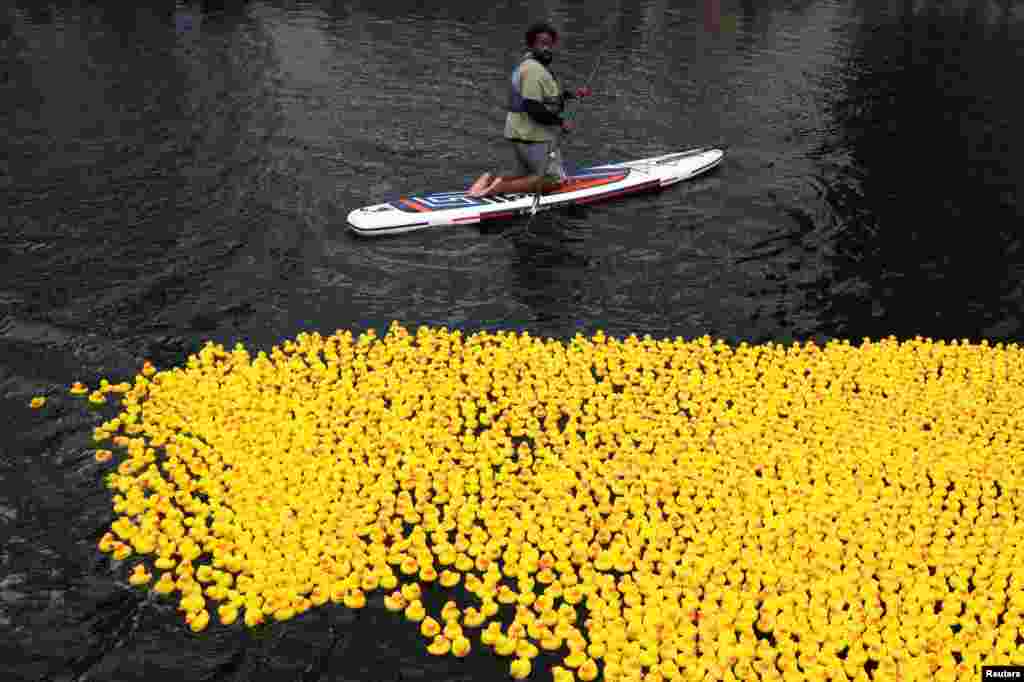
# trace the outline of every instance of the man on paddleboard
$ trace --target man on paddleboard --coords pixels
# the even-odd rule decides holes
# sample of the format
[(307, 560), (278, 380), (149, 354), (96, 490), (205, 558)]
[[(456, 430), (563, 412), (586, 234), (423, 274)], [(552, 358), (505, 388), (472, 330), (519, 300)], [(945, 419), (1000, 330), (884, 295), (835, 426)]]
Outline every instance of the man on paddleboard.
[(509, 110), (506, 119), (504, 138), (510, 143), (517, 163), (524, 175), (510, 178), (494, 177), (488, 172), (476, 180), (466, 194), (472, 198), (504, 193), (548, 192), (559, 185), (566, 176), (560, 151), (557, 144), (560, 133), (571, 131), (571, 122), (560, 117), (566, 100), (591, 95), (589, 87), (580, 88), (574, 93), (561, 89), (559, 83), (547, 68), (553, 58), (553, 50), (558, 44), (558, 32), (549, 24), (542, 22), (530, 27), (525, 33), (526, 44), (529, 49), (512, 74)]

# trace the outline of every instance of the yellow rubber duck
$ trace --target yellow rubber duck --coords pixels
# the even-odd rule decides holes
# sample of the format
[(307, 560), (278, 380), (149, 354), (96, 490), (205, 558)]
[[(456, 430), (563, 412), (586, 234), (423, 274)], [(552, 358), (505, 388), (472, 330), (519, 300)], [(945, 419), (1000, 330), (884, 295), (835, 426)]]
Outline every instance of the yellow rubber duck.
[(481, 642), (488, 646), (492, 646), (497, 642), (498, 637), (502, 635), (501, 630), (501, 624), (498, 622), (491, 622), (481, 633)]
[(72, 385), (69, 391), (71, 395), (82, 395), (88, 393), (89, 391), (88, 387), (81, 382), (77, 381), (72, 384)]
[(384, 603), (385, 607), (388, 611), (395, 612), (404, 610), (408, 604), (400, 591), (396, 591), (391, 594), (384, 596)]
[(459, 637), (464, 636), (464, 631), (456, 619), (452, 621), (448, 621), (444, 627), (442, 632), (449, 640), (453, 641)]
[(443, 566), (448, 566), (454, 563), (457, 559), (457, 555), (456, 550), (452, 547), (445, 547), (438, 552), (437, 557), (437, 562)]
[(575, 676), (573, 672), (560, 666), (554, 666), (551, 668), (552, 678), (552, 682), (575, 682)]
[(329, 589), (319, 585), (317, 585), (311, 593), (309, 598), (314, 606), (323, 606), (326, 602), (330, 600), (330, 594)]
[(515, 639), (500, 633), (494, 643), (494, 649), (497, 654), (501, 656), (510, 656), (516, 651), (518, 640)]
[(422, 595), (422, 590), (418, 583), (409, 583), (402, 586), (401, 593), (407, 602), (412, 602), (420, 599)]
[(366, 604), (366, 597), (364, 591), (357, 589), (351, 589), (344, 595), (343, 602), (346, 607), (352, 609), (362, 609)]
[(365, 592), (371, 592), (376, 589), (377, 589), (380, 584), (380, 578), (375, 571), (369, 571), (365, 573), (360, 581), (360, 588)]
[(591, 682), (597, 677), (599, 670), (595, 661), (591, 659), (587, 659), (578, 669), (577, 674), (580, 680), (584, 682)]
[(441, 616), (442, 620), (447, 621), (457, 620), (461, 617), (461, 612), (456, 602), (448, 599), (442, 607), (441, 612)]
[(205, 590), (205, 594), (211, 599), (215, 601), (223, 601), (226, 597), (228, 589), (218, 584), (214, 584), (208, 586)]
[(588, 660), (588, 659), (584, 651), (576, 650), (571, 653), (563, 659), (563, 664), (567, 667), (573, 669), (579, 668), (584, 663)]
[(224, 604), (218, 608), (218, 613), (220, 621), (223, 625), (232, 625), (237, 619), (239, 614), (237, 607), (231, 604)]
[(529, 658), (521, 658), (514, 658), (510, 665), (510, 674), (514, 679), (521, 680), (529, 676), (532, 670), (532, 666)]
[(507, 605), (516, 603), (518, 595), (507, 585), (502, 585), (498, 591), (496, 599), (501, 604)]
[(405, 617), (412, 622), (421, 622), (426, 616), (426, 612), (422, 602), (418, 599), (410, 601), (404, 612)]
[(183, 597), (179, 602), (178, 610), (188, 613), (197, 612), (205, 609), (205, 600), (201, 595), (201, 593), (192, 593)]
[(273, 611), (272, 616), (278, 621), (287, 621), (295, 617), (296, 611), (294, 607), (291, 603), (288, 603), (283, 606)]
[(177, 587), (171, 573), (162, 573), (160, 577), (154, 585), (153, 589), (156, 593), (164, 595), (169, 594), (174, 591)]
[(515, 652), (518, 657), (528, 659), (533, 659), (539, 655), (539, 649), (531, 642), (525, 639), (522, 639), (518, 641)]
[(471, 644), (469, 639), (464, 636), (460, 636), (452, 640), (451, 645), (451, 653), (455, 656), (461, 658), (467, 656), (471, 650)]
[(463, 623), (466, 627), (473, 628), (481, 626), (485, 620), (484, 614), (474, 607), (468, 607), (463, 614)]
[(134, 586), (141, 586), (149, 583), (152, 579), (152, 575), (148, 573), (145, 567), (141, 564), (138, 564), (129, 577), (129, 583)]
[(563, 639), (552, 632), (551, 631), (539, 640), (539, 644), (542, 649), (549, 651), (553, 651), (562, 647)]
[(208, 626), (210, 619), (209, 613), (205, 609), (194, 612), (190, 612), (186, 617), (186, 621), (193, 632), (199, 632), (203, 630)]
[(245, 625), (251, 628), (263, 623), (264, 619), (263, 611), (258, 607), (247, 606), (244, 618)]
[(446, 655), (451, 649), (451, 642), (442, 635), (437, 635), (432, 642), (427, 648), (428, 652), (436, 656)]
[(460, 582), (460, 575), (454, 571), (446, 570), (440, 574), (439, 583), (444, 587), (449, 588), (454, 586)]
[(379, 587), (388, 590), (392, 590), (396, 588), (399, 582), (397, 576), (389, 570), (381, 573), (379, 580)]
[(420, 628), (421, 634), (429, 639), (436, 637), (441, 632), (441, 626), (436, 620), (429, 616), (427, 616), (421, 621)]

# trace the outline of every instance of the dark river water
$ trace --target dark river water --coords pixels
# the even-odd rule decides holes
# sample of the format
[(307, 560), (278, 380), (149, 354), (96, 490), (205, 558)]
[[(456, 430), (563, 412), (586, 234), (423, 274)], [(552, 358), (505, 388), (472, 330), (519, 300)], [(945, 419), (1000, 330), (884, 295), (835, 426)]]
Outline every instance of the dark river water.
[[(387, 2), (33, 2), (18, 0), (0, 9), (0, 194), (0, 591), (0, 678), (7, 680), (357, 680), (361, 681), (507, 679), (507, 662), (480, 653), (463, 660), (429, 657), (418, 634), (379, 609), (318, 609), (258, 634), (218, 626), (193, 636), (173, 609), (130, 587), (95, 545), (114, 515), (90, 448), (92, 428), (101, 419), (66, 396), (70, 382), (128, 379), (150, 358), (161, 368), (181, 364), (207, 340), (264, 349), (304, 331), (385, 329), (391, 321), (465, 329), (510, 329), (561, 338), (602, 329), (611, 335), (710, 336), (734, 343), (872, 337), (1024, 341), (1024, 240), (1022, 236), (1024, 5), (1017, 2), (738, 0), (449, 3)], [(524, 27), (543, 17), (562, 27), (562, 47), (552, 68), (568, 87), (581, 86), (601, 53), (601, 64), (564, 151), (577, 164), (639, 158), (710, 143), (728, 144), (726, 160), (715, 173), (657, 194), (561, 213), (487, 227), (438, 228), (379, 240), (356, 238), (344, 225), (347, 212), (393, 193), (463, 188), (483, 171), (508, 166), (500, 142), (507, 77), (520, 52)], [(45, 411), (27, 408), (34, 395), (51, 396)]]

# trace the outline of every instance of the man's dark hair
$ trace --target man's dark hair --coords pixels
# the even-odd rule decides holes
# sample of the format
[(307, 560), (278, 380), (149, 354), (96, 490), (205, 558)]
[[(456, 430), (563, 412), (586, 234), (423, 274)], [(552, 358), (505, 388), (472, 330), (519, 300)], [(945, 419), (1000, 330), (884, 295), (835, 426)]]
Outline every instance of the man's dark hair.
[(558, 32), (552, 25), (546, 22), (538, 22), (529, 27), (525, 34), (525, 40), (528, 47), (532, 46), (537, 36), (542, 33), (547, 33), (551, 34), (556, 42), (558, 41)]

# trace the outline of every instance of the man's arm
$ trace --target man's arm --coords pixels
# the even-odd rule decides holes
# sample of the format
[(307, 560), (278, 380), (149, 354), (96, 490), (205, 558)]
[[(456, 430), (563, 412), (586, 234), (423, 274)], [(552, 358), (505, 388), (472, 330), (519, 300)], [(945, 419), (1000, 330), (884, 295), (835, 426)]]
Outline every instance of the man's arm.
[(559, 125), (563, 122), (561, 117), (551, 112), (542, 102), (532, 99), (524, 99), (524, 104), (527, 114), (536, 122), (542, 125)]

